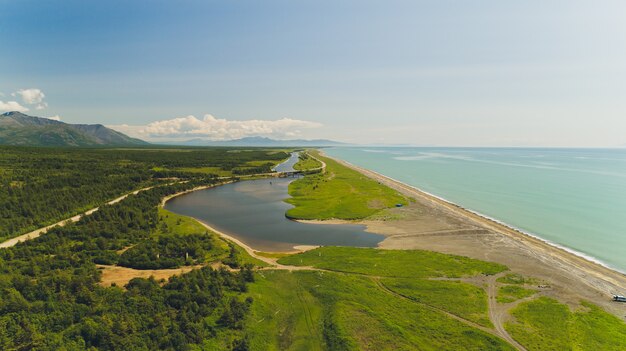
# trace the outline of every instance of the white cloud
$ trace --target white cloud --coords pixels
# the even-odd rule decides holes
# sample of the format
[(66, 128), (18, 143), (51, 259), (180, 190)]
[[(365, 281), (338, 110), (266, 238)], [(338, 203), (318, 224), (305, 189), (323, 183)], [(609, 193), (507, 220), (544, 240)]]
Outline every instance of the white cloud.
[(60, 121), (61, 121), (61, 117), (59, 115), (55, 115), (55, 116), (48, 117), (44, 117), (49, 119), (51, 120)]
[(43, 102), (39, 104), (34, 108), (37, 110), (42, 110), (48, 107), (48, 104), (45, 102)]
[(16, 111), (21, 112), (26, 112), (30, 109), (21, 105), (18, 102), (14, 101), (8, 101), (6, 102), (0, 101), (0, 112)]
[(20, 95), (24, 103), (29, 104), (41, 104), (46, 95), (39, 89), (35, 88), (30, 88), (28, 89), (21, 89), (11, 95), (13, 96)]
[(201, 120), (194, 116), (180, 117), (173, 119), (153, 122), (143, 126), (118, 125), (109, 127), (135, 137), (149, 139), (166, 139), (205, 138), (213, 140), (223, 140), (236, 139), (251, 136), (265, 136), (280, 139), (296, 137), (301, 134), (301, 130), (322, 127), (319, 123), (288, 118), (284, 118), (276, 120), (235, 120), (219, 119), (207, 113)]

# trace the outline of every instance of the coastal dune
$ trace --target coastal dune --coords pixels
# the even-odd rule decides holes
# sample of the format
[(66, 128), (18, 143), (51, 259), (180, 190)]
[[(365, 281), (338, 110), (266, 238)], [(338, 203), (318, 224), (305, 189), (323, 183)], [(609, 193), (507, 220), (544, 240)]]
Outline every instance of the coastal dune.
[(336, 161), (384, 184), (415, 200), (410, 206), (389, 210), (394, 220), (382, 221), (364, 221), (370, 232), (381, 234), (387, 237), (378, 246), (387, 249), (423, 249), (466, 256), (505, 264), (515, 272), (538, 278), (546, 282), (544, 294), (554, 296), (574, 307), (579, 306), (580, 300), (588, 300), (600, 305), (620, 318), (625, 319), (626, 306), (612, 301), (610, 295), (626, 293), (626, 275), (552, 244), (480, 215), (418, 189), (373, 171), (359, 167), (342, 160), (333, 158)]

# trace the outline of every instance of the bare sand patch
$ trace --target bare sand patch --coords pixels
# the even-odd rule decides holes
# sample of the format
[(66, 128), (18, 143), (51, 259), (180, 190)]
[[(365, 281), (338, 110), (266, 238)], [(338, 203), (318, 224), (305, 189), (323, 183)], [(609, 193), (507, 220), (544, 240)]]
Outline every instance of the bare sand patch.
[(98, 268), (101, 269), (102, 275), (100, 283), (101, 286), (108, 287), (114, 283), (118, 286), (122, 287), (128, 283), (132, 278), (146, 278), (153, 277), (157, 280), (170, 278), (171, 276), (184, 274), (196, 269), (203, 267), (202, 265), (188, 266), (172, 269), (148, 270), (141, 270), (119, 266), (103, 265), (97, 265)]

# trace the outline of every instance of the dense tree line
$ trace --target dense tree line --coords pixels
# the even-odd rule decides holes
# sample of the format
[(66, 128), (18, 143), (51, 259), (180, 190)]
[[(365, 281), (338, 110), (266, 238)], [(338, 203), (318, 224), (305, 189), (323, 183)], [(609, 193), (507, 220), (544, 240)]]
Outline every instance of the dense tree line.
[(261, 160), (277, 161), (288, 157), (288, 152), (257, 149), (248, 150), (228, 148), (176, 148), (96, 149), (0, 147), (0, 240), (24, 233), (64, 219), (136, 189), (155, 184), (171, 181), (171, 178), (194, 179), (211, 177), (211, 175), (180, 171), (176, 168), (218, 167), (224, 170), (237, 170), (238, 174), (248, 174), (267, 170), (268, 166), (254, 167), (248, 166), (249, 162)]
[(208, 233), (200, 233), (189, 235), (165, 235), (158, 238), (145, 240), (125, 251), (119, 258), (118, 265), (138, 269), (162, 269), (173, 268), (185, 265), (191, 265), (204, 263), (205, 258), (213, 246), (213, 242)]
[(259, 166), (243, 168), (233, 168), (232, 170), (232, 174), (237, 175), (242, 175), (259, 174), (268, 173), (272, 172), (272, 167), (273, 169), (274, 164), (270, 163), (266, 163), (264, 164)]
[(120, 164), (112, 160), (87, 157), (81, 154), (51, 150), (39, 152), (32, 149), (12, 148), (2, 148), (0, 156), (0, 239), (32, 230), (54, 222), (133, 190), (150, 184), (152, 180), (150, 172), (139, 164)]
[(233, 348), (244, 350), (248, 347), (241, 331), (243, 320), (253, 300), (240, 298), (240, 294), (246, 291), (246, 283), (254, 279), (251, 266), (247, 265), (238, 272), (215, 270), (207, 267), (179, 276), (173, 277), (164, 283), (149, 279), (134, 278), (124, 287), (104, 287), (98, 284), (101, 272), (95, 264), (120, 261), (118, 250), (131, 246), (153, 258), (155, 249), (177, 259), (181, 252), (193, 252), (198, 260), (202, 251), (212, 249), (205, 240), (193, 234), (176, 245), (172, 242), (181, 238), (156, 239), (152, 237), (159, 225), (157, 206), (163, 196), (215, 181), (208, 179), (157, 187), (130, 197), (114, 205), (104, 206), (98, 211), (74, 224), (56, 228), (43, 236), (0, 251), (0, 349), (65, 350), (153, 350), (158, 349), (185, 350), (194, 345), (203, 345), (219, 335), (231, 335)]

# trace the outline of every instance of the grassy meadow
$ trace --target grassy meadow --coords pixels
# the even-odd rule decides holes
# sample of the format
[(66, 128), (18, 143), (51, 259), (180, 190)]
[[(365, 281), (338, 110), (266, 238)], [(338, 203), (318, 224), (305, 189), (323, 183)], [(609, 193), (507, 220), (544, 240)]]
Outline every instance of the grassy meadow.
[[(251, 350), (447, 350), (514, 350), (505, 341), (454, 319), (421, 303), (403, 297), (381, 286), (375, 277), (353, 274), (344, 274), (328, 272), (302, 271), (291, 272), (274, 270), (258, 272), (255, 283), (250, 285), (249, 294), (254, 300), (246, 326)], [(458, 303), (465, 303), (464, 297), (460, 297)]]
[(471, 284), (460, 281), (432, 280), (426, 279), (390, 278), (386, 278), (381, 280), (382, 284), (388, 288), (412, 300), (447, 311), (451, 313), (486, 327), (492, 328), (493, 326), (488, 316), (487, 295), (484, 289)]
[(626, 326), (622, 320), (604, 311), (597, 306), (587, 302), (582, 302), (580, 307), (574, 310), (552, 298), (542, 297), (521, 304), (510, 312), (516, 320), (506, 324), (506, 328), (510, 334), (530, 351), (541, 350), (551, 351), (570, 350), (596, 350), (611, 351), (626, 350)]
[[(417, 250), (399, 251), (355, 248), (323, 247), (311, 251), (279, 258), (280, 264), (313, 267), (304, 271), (266, 270), (257, 272), (255, 282), (250, 285), (249, 294), (255, 301), (245, 324), (245, 333), (251, 350), (514, 350), (513, 346), (494, 334), (484, 331), (495, 330), (490, 318), (485, 285), (465, 282), (460, 280), (485, 275), (502, 274), (508, 269), (502, 265), (462, 257)], [(509, 311), (512, 317), (504, 326), (513, 338), (528, 350), (623, 350), (626, 346), (626, 323), (596, 306), (584, 301), (574, 310), (554, 299), (534, 295), (537, 291), (525, 288), (519, 282), (534, 283), (535, 279), (509, 273), (498, 278), (498, 304), (531, 297)]]
[[(306, 152), (301, 152), (299, 157), (299, 161), (292, 167), (296, 170), (305, 171), (309, 170), (316, 169), (322, 166), (322, 164), (314, 158), (312, 157)], [(312, 152), (313, 151), (309, 151), (307, 152)]]
[(335, 219), (352, 220), (363, 219), (376, 214), (382, 210), (393, 207), (397, 204), (408, 205), (408, 199), (397, 192), (331, 159), (321, 156), (317, 153), (312, 153), (327, 164), (325, 173), (312, 174), (297, 180), (289, 185), (289, 193), (291, 197), (286, 201), (296, 207), (287, 211), (287, 216), (296, 219), (316, 219), (320, 220)]
[(506, 266), (494, 263), (477, 260), (461, 256), (449, 255), (430, 251), (416, 250), (385, 250), (369, 248), (337, 247), (321, 247), (306, 252), (282, 258), (277, 261), (281, 264), (299, 266), (309, 266), (317, 268), (340, 272), (399, 278), (414, 278), (453, 277), (472, 276), (481, 274), (492, 275), (507, 270)]
[(512, 302), (528, 297), (532, 296), (537, 293), (537, 290), (525, 288), (517, 285), (507, 285), (501, 286), (498, 290), (497, 301), (501, 303), (507, 303)]

